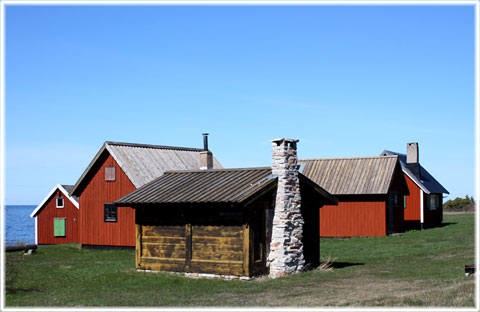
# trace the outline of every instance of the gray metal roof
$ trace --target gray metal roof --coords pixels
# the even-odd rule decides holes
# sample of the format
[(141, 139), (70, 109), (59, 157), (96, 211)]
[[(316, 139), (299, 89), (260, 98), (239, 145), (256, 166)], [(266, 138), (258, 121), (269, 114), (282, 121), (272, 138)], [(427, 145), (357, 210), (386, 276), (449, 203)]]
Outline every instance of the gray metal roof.
[(397, 162), (397, 156), (384, 156), (380, 157), (339, 158), (321, 159), (303, 159), (299, 160), (303, 174), (328, 192), (333, 195), (348, 195), (371, 194), (386, 194), (391, 184)]
[(181, 171), (173, 171), (165, 172), (164, 175), (116, 201), (115, 204), (122, 205), (160, 203), (212, 203), (216, 202), (229, 203), (241, 203), (267, 186), (272, 186), (272, 189), (276, 184), (276, 178), (270, 176), (272, 173), (271, 168), (250, 168), (246, 169), (232, 169)]
[(413, 172), (408, 169), (406, 165), (406, 155), (404, 154), (394, 152), (385, 150), (380, 154), (383, 156), (389, 156), (394, 155), (398, 156), (403, 172), (407, 174), (424, 192), (428, 194), (433, 193), (441, 193), (450, 194), (428, 171), (424, 167), (420, 165), (420, 177), (416, 176)]
[[(102, 154), (108, 152), (123, 170), (134, 186), (138, 188), (158, 177), (168, 170), (194, 170), (200, 168), (200, 153), (204, 149), (154, 145), (114, 142), (106, 141), (72, 189), (73, 194), (78, 195), (79, 188), (89, 172)], [(222, 168), (221, 164), (213, 156), (213, 168)]]
[[(260, 168), (220, 169), (214, 170), (176, 171), (171, 171), (167, 172), (162, 176), (116, 201), (115, 204), (122, 206), (126, 206), (146, 204), (166, 204), (189, 203), (220, 203), (245, 204), (270, 190), (274, 189), (277, 184), (277, 177), (273, 176), (271, 168), (266, 167)], [(318, 193), (324, 197), (328, 202), (336, 204), (337, 200), (317, 185), (310, 181), (304, 181)], [(300, 181), (308, 180), (300, 174)]]

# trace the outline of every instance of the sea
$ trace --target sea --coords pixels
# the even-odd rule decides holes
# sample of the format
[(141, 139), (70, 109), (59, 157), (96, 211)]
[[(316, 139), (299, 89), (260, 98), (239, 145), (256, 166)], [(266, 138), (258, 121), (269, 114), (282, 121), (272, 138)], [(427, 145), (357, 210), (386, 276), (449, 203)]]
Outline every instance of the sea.
[(5, 217), (5, 243), (8, 247), (9, 245), (24, 244), (35, 244), (35, 225), (34, 218), (30, 218), (30, 213), (37, 207), (34, 205), (5, 205), (5, 209), (4, 213)]

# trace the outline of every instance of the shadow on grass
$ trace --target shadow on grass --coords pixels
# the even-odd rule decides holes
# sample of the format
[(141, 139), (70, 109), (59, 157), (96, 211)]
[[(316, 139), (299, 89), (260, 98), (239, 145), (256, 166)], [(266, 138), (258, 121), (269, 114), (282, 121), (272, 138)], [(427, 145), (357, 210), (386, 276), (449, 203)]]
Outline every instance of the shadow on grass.
[(428, 229), (441, 228), (448, 226), (458, 224), (455, 222), (444, 222), (440, 224), (431, 225), (427, 225), (423, 228), (424, 230)]
[(23, 288), (7, 287), (6, 290), (6, 294), (12, 294), (23, 293), (27, 293), (42, 292), (42, 291), (38, 289), (28, 288)]
[(323, 271), (328, 271), (334, 269), (341, 269), (353, 266), (358, 266), (366, 264), (364, 263), (342, 262), (330, 261), (326, 261), (328, 262), (321, 262), (320, 264), (316, 269)]
[(359, 263), (341, 262), (334, 262), (330, 264), (333, 269), (340, 269), (352, 266), (355, 266), (364, 265), (364, 263)]

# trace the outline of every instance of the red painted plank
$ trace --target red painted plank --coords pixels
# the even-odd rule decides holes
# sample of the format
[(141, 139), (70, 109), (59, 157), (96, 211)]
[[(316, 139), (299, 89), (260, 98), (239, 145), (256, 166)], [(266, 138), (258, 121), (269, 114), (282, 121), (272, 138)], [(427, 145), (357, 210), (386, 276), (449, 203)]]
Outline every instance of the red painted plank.
[(339, 199), (338, 206), (330, 205), (326, 205), (320, 208), (320, 237), (343, 237), (382, 236), (386, 235), (386, 207), (385, 200), (371, 200), (367, 199), (363, 200), (348, 198), (350, 199)]
[[(111, 203), (136, 189), (126, 175), (110, 154), (106, 152), (99, 159), (97, 165), (92, 168), (88, 178), (88, 183), (80, 195), (80, 243), (86, 245), (125, 246), (135, 246), (135, 212), (132, 208), (124, 207), (118, 207), (117, 214), (117, 222), (104, 222), (104, 203)], [(105, 166), (115, 166), (115, 181), (105, 181)]]

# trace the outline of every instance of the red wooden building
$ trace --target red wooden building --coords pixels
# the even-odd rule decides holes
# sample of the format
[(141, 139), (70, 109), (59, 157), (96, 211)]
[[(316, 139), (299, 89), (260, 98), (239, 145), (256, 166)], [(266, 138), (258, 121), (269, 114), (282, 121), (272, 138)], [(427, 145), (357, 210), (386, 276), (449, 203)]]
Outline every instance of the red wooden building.
[(105, 142), (73, 188), (72, 194), (79, 197), (80, 215), (79, 241), (83, 247), (106, 246), (135, 247), (135, 210), (126, 207), (117, 209), (113, 202), (138, 188), (159, 177), (167, 170), (193, 170), (198, 169), (202, 166), (209, 166), (215, 168), (222, 168), (209, 151), (204, 149), (139, 144), (111, 142)]
[(402, 173), (401, 166), (396, 156), (381, 157), (344, 158), (324, 159), (306, 159), (300, 160), (302, 173), (328, 192), (338, 198), (338, 205), (326, 205), (320, 208), (320, 237), (348, 237), (383, 236), (393, 233), (404, 231), (403, 217), (403, 196), (408, 193), (408, 188)]
[(29, 216), (35, 219), (35, 244), (52, 244), (77, 243), (79, 238), (78, 232), (79, 208), (78, 198), (69, 194), (73, 186), (69, 185), (61, 185), (57, 184), (44, 199)]
[(415, 229), (436, 226), (440, 225), (443, 220), (443, 194), (450, 194), (419, 162), (419, 150), (417, 142), (407, 143), (407, 155), (385, 150), (381, 153), (384, 156), (398, 155), (409, 190), (409, 195), (405, 195), (404, 215), (405, 225), (407, 229)]

